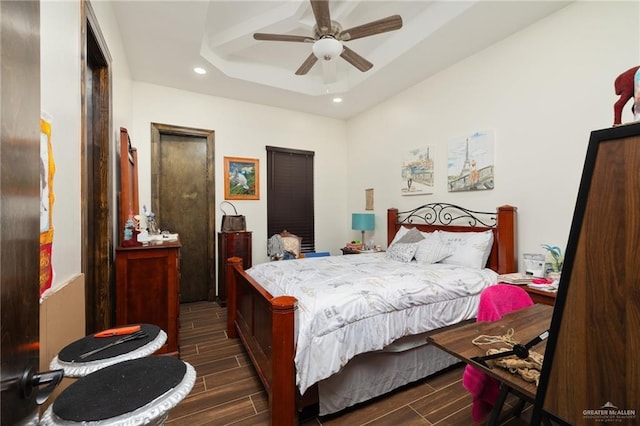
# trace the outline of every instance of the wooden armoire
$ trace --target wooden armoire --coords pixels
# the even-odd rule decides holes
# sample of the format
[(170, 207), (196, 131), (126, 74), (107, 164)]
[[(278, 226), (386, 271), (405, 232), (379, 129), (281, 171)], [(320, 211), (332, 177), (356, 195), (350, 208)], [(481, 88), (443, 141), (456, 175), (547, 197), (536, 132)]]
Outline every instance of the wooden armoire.
[(565, 255), (565, 260), (551, 325), (550, 333), (531, 423), (537, 425), (545, 417), (567, 424), (586, 425), (614, 423), (618, 425), (640, 424), (640, 152), (640, 122), (592, 132), (590, 139)]

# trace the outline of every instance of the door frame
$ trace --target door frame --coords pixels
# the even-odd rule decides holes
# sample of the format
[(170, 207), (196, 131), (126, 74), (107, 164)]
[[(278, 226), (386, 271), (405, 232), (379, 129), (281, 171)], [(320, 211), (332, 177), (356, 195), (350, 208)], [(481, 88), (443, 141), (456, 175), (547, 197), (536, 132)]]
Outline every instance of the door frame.
[[(112, 87), (111, 64), (112, 60), (96, 16), (88, 0), (82, 0), (81, 5), (81, 88), (81, 223), (81, 270), (85, 276), (85, 297), (86, 333), (90, 334), (96, 331), (108, 328), (114, 324), (115, 309), (113, 259), (113, 208), (116, 204), (113, 199), (112, 168), (113, 150), (112, 135)], [(90, 61), (99, 65), (93, 73), (94, 84), (87, 86), (87, 76)], [(89, 149), (88, 144), (98, 140), (98, 149)], [(89, 214), (88, 200), (92, 200), (93, 214)], [(92, 244), (88, 244), (89, 234), (93, 235)], [(88, 174), (89, 169), (93, 171), (92, 176)], [(91, 91), (89, 98), (87, 91)]]
[(215, 216), (215, 132), (212, 130), (201, 129), (170, 125), (151, 122), (151, 211), (159, 211), (159, 191), (158, 191), (160, 180), (160, 141), (162, 135), (174, 135), (186, 137), (206, 138), (206, 167), (207, 171), (206, 182), (210, 208), (207, 213), (207, 227), (211, 235), (206, 237), (208, 267), (208, 300), (213, 302), (216, 298), (216, 277)]

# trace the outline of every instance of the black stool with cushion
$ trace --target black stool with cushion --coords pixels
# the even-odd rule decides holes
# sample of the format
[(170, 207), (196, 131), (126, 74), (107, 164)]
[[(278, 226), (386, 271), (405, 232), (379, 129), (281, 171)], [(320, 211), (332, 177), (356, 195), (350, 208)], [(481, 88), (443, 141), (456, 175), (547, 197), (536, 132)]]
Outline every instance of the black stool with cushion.
[(167, 339), (166, 333), (157, 326), (149, 324), (140, 324), (140, 330), (146, 333), (145, 337), (125, 342), (105, 349), (85, 358), (79, 357), (83, 354), (110, 344), (125, 336), (119, 335), (98, 338), (90, 335), (73, 342), (62, 349), (49, 364), (51, 369), (63, 369), (66, 377), (82, 377), (105, 367), (124, 361), (148, 356), (160, 349)]
[(104, 368), (80, 378), (61, 393), (45, 412), (40, 425), (79, 425), (83, 424), (104, 425), (163, 424), (170, 410), (189, 394), (194, 384), (196, 375), (194, 368), (184, 361), (169, 356), (152, 356), (121, 362)]

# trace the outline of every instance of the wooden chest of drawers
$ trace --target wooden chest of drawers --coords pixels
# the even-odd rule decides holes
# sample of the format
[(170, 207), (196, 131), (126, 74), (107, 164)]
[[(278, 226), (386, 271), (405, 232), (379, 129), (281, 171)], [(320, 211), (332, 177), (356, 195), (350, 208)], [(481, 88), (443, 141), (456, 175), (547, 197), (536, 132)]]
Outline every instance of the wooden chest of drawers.
[(226, 262), (229, 257), (241, 257), (243, 260), (243, 268), (248, 270), (252, 265), (252, 232), (247, 231), (243, 232), (218, 232), (218, 295), (217, 300), (220, 306), (226, 306), (227, 301), (226, 280)]
[(116, 252), (116, 325), (120, 326), (128, 324), (141, 323), (155, 324), (168, 334), (166, 344), (156, 353), (179, 356), (179, 322), (180, 260), (180, 243), (174, 241), (139, 247), (117, 247)]

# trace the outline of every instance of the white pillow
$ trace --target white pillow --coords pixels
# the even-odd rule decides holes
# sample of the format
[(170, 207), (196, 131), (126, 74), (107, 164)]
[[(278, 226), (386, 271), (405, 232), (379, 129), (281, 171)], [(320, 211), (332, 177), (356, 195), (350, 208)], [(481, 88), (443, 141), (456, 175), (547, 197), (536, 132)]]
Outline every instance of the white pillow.
[(398, 241), (394, 243), (387, 249), (386, 256), (391, 259), (403, 262), (410, 262), (413, 258), (421, 241), (425, 238), (419, 230), (414, 228), (408, 230)]
[[(389, 247), (400, 240), (406, 233), (413, 229), (418, 229), (414, 227), (411, 227), (401, 226), (392, 240), (392, 241), (389, 245)], [(432, 232), (425, 232), (419, 231), (425, 238), (430, 234), (432, 234)]]
[(454, 253), (454, 249), (450, 246), (442, 242), (440, 236), (438, 235), (439, 231), (427, 234), (424, 240), (420, 241), (418, 247), (414, 256), (417, 261), (421, 263), (430, 264), (437, 263), (450, 256)]
[(401, 226), (392, 240), (393, 241), (389, 244), (389, 248), (390, 247), (406, 234), (411, 228), (405, 227), (406, 226)]
[(456, 232), (440, 231), (438, 234), (442, 243), (449, 245), (454, 251), (452, 255), (442, 260), (442, 263), (451, 264), (479, 269), (485, 268), (489, 255), (490, 255), (493, 242), (493, 232), (489, 230), (482, 232)]

